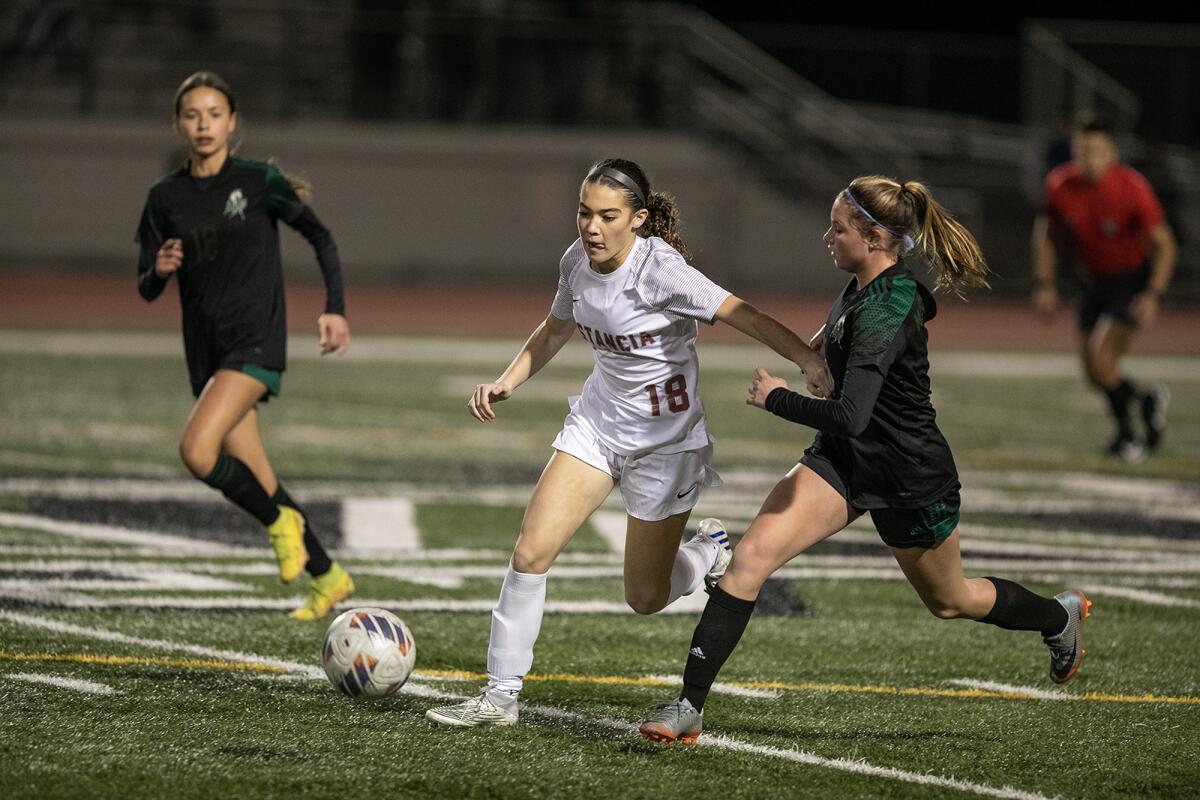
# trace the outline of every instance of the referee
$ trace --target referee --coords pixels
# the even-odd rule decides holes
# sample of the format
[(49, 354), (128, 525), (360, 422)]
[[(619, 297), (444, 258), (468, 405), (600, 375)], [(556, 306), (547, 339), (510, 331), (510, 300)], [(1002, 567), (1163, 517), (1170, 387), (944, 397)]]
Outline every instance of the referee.
[[(1168, 397), (1166, 387), (1145, 388), (1136, 384), (1121, 372), (1120, 361), (1130, 346), (1137, 328), (1153, 324), (1176, 263), (1176, 245), (1159, 201), (1141, 173), (1117, 161), (1118, 153), (1111, 127), (1094, 120), (1080, 126), (1072, 138), (1072, 160), (1051, 171), (1046, 178), (1044, 210), (1036, 217), (1032, 238), (1034, 285), (1032, 298), (1035, 309), (1049, 319), (1058, 307), (1055, 279), (1058, 243), (1071, 243), (1085, 287), (1079, 313), (1082, 358), (1088, 381), (1106, 396), (1116, 425), (1116, 434), (1106, 452), (1136, 464), (1161, 445)], [(1139, 441), (1132, 426), (1135, 413), (1141, 416), (1145, 437)]]

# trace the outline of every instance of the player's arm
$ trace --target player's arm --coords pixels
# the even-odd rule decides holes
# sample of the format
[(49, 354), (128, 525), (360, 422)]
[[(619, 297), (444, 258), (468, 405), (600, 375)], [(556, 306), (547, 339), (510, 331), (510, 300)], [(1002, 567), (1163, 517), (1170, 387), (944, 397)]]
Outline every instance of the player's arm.
[(1055, 280), (1057, 257), (1054, 240), (1051, 234), (1049, 216), (1041, 212), (1035, 219), (1031, 240), (1034, 285), (1032, 295), (1032, 300), (1035, 310), (1048, 317), (1057, 310), (1058, 298)]
[(1152, 252), (1151, 258), (1150, 275), (1145, 289), (1133, 299), (1131, 310), (1136, 320), (1143, 325), (1151, 325), (1157, 316), (1159, 302), (1169, 283), (1174, 271), (1177, 258), (1177, 246), (1172, 231), (1166, 223), (1160, 223), (1148, 233)]
[(139, 244), (138, 279), (139, 294), (148, 302), (156, 299), (163, 291), (170, 276), (182, 266), (183, 256), (182, 240), (174, 238), (166, 239), (163, 234), (158, 211), (152, 194), (143, 211), (136, 238)]
[(832, 393), (833, 382), (823, 357), (790, 330), (774, 318), (735, 296), (731, 295), (718, 306), (715, 318), (757, 340), (797, 365), (806, 376), (809, 392), (818, 397), (825, 397)]
[(550, 313), (527, 340), (522, 348), (501, 375), (493, 382), (478, 385), (468, 402), (469, 413), (481, 422), (494, 421), (496, 416), (490, 404), (508, 399), (514, 390), (543, 368), (562, 348), (573, 335), (575, 328), (574, 319), (561, 319)]
[(852, 366), (847, 368), (839, 395), (836, 399), (820, 400), (806, 397), (789, 389), (786, 381), (771, 375), (761, 368), (756, 369), (756, 375), (750, 386), (747, 404), (762, 408), (785, 419), (837, 435), (853, 437), (861, 435), (867, 428), (885, 376), (878, 370), (869, 366)]
[(318, 318), (318, 328), (320, 351), (322, 355), (333, 352), (340, 354), (347, 350), (350, 340), (350, 330), (345, 311), (344, 292), (339, 253), (332, 233), (317, 217), (309, 206), (300, 204), (298, 213), (286, 223), (301, 234), (313, 248), (326, 290), (326, 302), (324, 311)]

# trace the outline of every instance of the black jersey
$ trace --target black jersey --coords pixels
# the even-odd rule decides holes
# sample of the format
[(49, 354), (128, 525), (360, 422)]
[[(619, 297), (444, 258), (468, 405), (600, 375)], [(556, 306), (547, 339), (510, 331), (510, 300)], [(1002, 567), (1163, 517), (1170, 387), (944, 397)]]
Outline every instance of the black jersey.
[(186, 165), (163, 179), (151, 189), (137, 233), (141, 248), (138, 270), (139, 293), (148, 301), (157, 298), (167, 283), (155, 273), (156, 253), (166, 239), (182, 239), (184, 260), (176, 273), (180, 291), (184, 343), (193, 388), (198, 390), (219, 367), (239, 369), (249, 363), (280, 372), (286, 367), (286, 321), (277, 220), (282, 220), (303, 234), (315, 249), (326, 287), (326, 312), (344, 314), (340, 265), (333, 237), (295, 193), (285, 176), (272, 164), (228, 157), (218, 174), (204, 178), (193, 177)]
[(853, 278), (833, 306), (824, 329), (825, 356), (836, 386), (831, 400), (815, 400), (781, 389), (773, 390), (766, 405), (773, 413), (820, 430), (805, 457), (823, 459), (832, 465), (844, 486), (847, 501), (857, 509), (925, 507), (958, 486), (958, 476), (950, 449), (936, 424), (930, 394), (925, 322), (936, 315), (935, 299), (912, 275), (901, 260), (859, 290)]

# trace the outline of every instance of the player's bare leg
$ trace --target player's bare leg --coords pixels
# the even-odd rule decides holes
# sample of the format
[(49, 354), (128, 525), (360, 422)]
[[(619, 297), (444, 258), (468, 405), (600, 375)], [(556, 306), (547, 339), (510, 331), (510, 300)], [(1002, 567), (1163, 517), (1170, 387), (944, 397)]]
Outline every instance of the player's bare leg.
[(1141, 444), (1136, 441), (1132, 427), (1132, 416), (1135, 406), (1141, 399), (1133, 385), (1121, 373), (1119, 364), (1131, 345), (1136, 329), (1127, 323), (1102, 315), (1081, 346), (1086, 375), (1090, 383), (1106, 395), (1117, 426), (1117, 434), (1108, 449), (1110, 453), (1132, 463), (1143, 461), (1146, 454)]
[(269, 460), (261, 437), (257, 407), (251, 407), (242, 418), (226, 435), (222, 443), (222, 448), (231, 455), (242, 461), (252, 472), (260, 484), (268, 494), (274, 495), (278, 484), (278, 480)]
[(694, 744), (702, 729), (703, 709), (708, 692), (720, 669), (739, 641), (753, 611), (754, 601), (767, 578), (790, 559), (845, 527), (857, 514), (837, 491), (807, 467), (799, 465), (774, 487), (745, 535), (738, 544), (726, 574), (710, 591), (710, 599), (693, 636), (684, 675), (684, 686), (680, 698), (657, 705), (653, 714), (638, 728), (643, 738), (669, 743)]
[[(194, 475), (215, 488), (266, 526), (269, 540), (274, 550), (281, 580), (287, 584), (299, 576), (308, 560), (304, 539), (304, 519), (296, 509), (279, 506), (248, 464), (222, 448), (231, 433), (242, 425), (266, 389), (262, 381), (241, 372), (222, 368), (210, 379), (193, 409), (185, 426), (180, 445), (181, 457)], [(235, 437), (252, 459), (265, 459), (265, 453), (260, 454), (261, 442), (255, 447), (246, 445), (247, 431), (243, 427)], [(253, 436), (257, 438), (256, 414), (250, 421), (254, 423)]]
[(1082, 640), (1083, 620), (1089, 616), (1092, 603), (1079, 590), (1067, 590), (1052, 598), (1039, 596), (1020, 585), (1004, 579), (991, 577), (966, 579), (963, 573), (957, 528), (948, 538), (931, 548), (893, 548), (892, 552), (902, 570), (930, 612), (941, 619), (971, 619), (1013, 630), (1038, 630), (1050, 651), (1050, 677), (1054, 682), (1064, 683), (1077, 673), (1084, 655)]
[(556, 451), (545, 468), (527, 507), (510, 566), (493, 613), (488, 653), (488, 683), (477, 696), (461, 703), (427, 710), (425, 717), (440, 724), (458, 727), (501, 726), (514, 724), (518, 718), (517, 697), (523, 685), (523, 678), (532, 665), (533, 647), (539, 632), (544, 607), (546, 572), (578, 528), (605, 499), (615, 484), (612, 476), (570, 455)]
[(931, 613), (942, 619), (964, 618), (978, 620), (986, 616), (995, 604), (996, 590), (993, 583), (983, 578), (965, 579), (962, 567), (959, 536), (957, 528), (949, 537), (931, 548), (892, 548), (893, 555), (907, 578)]

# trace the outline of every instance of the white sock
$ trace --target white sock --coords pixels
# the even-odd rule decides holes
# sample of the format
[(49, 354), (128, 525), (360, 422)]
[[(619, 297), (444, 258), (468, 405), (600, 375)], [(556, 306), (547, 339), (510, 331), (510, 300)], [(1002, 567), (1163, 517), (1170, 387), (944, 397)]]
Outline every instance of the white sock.
[(671, 572), (668, 604), (696, 590), (701, 584), (704, 577), (715, 564), (719, 553), (715, 542), (692, 539), (681, 545), (676, 555)]
[(492, 619), (487, 661), (488, 681), (499, 691), (515, 699), (523, 685), (523, 676), (532, 668), (533, 648), (539, 634), (545, 602), (546, 574), (528, 574), (517, 572), (510, 563)]

